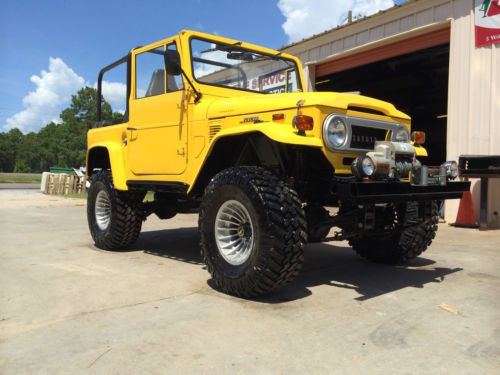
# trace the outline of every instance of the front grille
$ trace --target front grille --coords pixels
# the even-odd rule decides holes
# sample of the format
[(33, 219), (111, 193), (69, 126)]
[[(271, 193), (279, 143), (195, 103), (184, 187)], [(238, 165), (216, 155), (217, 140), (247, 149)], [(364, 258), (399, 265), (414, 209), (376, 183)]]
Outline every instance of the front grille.
[(384, 141), (386, 137), (387, 129), (358, 126), (352, 125), (352, 135), (350, 144), (350, 148), (359, 149), (365, 149), (370, 150), (374, 149), (375, 143), (377, 141)]

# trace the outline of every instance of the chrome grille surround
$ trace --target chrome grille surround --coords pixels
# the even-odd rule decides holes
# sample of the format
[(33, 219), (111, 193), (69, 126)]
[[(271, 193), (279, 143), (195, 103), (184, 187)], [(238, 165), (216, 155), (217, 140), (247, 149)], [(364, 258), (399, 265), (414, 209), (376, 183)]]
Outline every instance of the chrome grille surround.
[[(390, 141), (396, 141), (395, 136), (397, 130), (402, 127), (406, 128), (404, 124), (395, 122), (376, 120), (340, 114), (332, 113), (325, 118), (323, 125), (322, 136), (323, 134), (323, 141), (327, 148), (332, 151), (359, 152), (365, 152), (370, 150), (363, 148), (359, 148), (351, 147), (353, 136), (353, 131), (352, 126), (372, 128), (379, 129), (383, 129), (390, 132)], [(336, 118), (340, 118), (346, 124), (347, 132), (347, 138), (343, 145), (339, 147), (335, 147), (328, 142), (328, 124)]]

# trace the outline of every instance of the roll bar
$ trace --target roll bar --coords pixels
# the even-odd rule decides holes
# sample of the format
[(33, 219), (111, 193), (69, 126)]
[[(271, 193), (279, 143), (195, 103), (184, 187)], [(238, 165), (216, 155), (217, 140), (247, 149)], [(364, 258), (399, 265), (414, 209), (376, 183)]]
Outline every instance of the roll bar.
[(122, 64), (127, 63), (127, 81), (126, 110), (124, 116), (123, 122), (128, 122), (129, 106), (129, 102), (131, 87), (131, 55), (129, 52), (128, 54), (101, 69), (98, 76), (97, 85), (97, 101), (96, 122), (94, 127), (100, 127), (108, 125), (112, 125), (106, 121), (102, 121), (101, 118), (102, 92), (102, 79), (105, 73), (114, 68)]

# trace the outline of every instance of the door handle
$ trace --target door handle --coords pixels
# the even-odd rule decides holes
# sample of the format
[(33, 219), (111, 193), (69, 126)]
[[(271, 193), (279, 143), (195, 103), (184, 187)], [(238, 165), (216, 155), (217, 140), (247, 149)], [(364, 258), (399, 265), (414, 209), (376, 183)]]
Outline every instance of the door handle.
[(132, 127), (127, 127), (127, 130), (131, 132), (130, 135), (130, 141), (132, 141), (136, 140), (138, 135), (137, 130), (139, 129)]

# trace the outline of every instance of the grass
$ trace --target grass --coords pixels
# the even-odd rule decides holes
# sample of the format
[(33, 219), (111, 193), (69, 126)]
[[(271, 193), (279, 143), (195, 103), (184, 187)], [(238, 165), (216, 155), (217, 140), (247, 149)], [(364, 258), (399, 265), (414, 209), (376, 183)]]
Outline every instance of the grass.
[(0, 173), (0, 183), (40, 183), (41, 181), (41, 175), (37, 174), (32, 174), (10, 173)]

